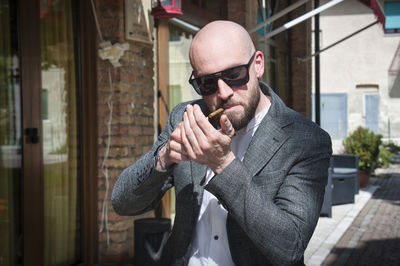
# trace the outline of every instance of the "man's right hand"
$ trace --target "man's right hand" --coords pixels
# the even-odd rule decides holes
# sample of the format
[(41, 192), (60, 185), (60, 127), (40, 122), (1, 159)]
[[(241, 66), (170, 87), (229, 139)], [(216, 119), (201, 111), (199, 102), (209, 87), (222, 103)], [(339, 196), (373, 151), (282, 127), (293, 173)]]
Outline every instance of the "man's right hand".
[(158, 155), (158, 159), (156, 167), (159, 170), (165, 170), (169, 168), (172, 164), (181, 162), (185, 161), (189, 161), (189, 159), (182, 143), (181, 134), (183, 123), (182, 121), (173, 132), (170, 136), (170, 138), (164, 146), (160, 150)]

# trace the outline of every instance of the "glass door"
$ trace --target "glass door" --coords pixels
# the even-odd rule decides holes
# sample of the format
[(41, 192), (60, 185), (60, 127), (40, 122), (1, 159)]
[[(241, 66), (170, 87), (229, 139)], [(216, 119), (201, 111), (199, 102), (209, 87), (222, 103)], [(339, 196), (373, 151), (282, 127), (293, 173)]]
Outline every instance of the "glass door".
[(22, 160), (21, 155), (22, 151), (21, 142), (21, 93), (19, 75), (19, 58), (17, 40), (16, 17), (16, 8), (15, 1), (0, 0), (0, 36), (2, 36), (0, 43), (0, 265), (14, 265), (21, 264), (21, 231), (20, 214), (21, 184), (22, 174), (21, 170)]
[(80, 155), (81, 151), (79, 112), (80, 94), (77, 88), (78, 78), (76, 63), (77, 58), (76, 47), (77, 33), (74, 31), (77, 17), (75, 12), (78, 1), (60, 0), (33, 1), (27, 0), (16, 1), (0, 0), (0, 33), (2, 37), (0, 41), (0, 266), (7, 265), (75, 265), (83, 261), (82, 249), (82, 180)]
[(81, 229), (80, 220), (80, 187), (79, 170), (80, 164), (78, 116), (75, 56), (73, 12), (72, 1), (65, 0), (57, 1), (41, 1), (40, 24), (41, 64), (41, 81), (42, 137), (44, 192), (44, 257), (45, 265), (68, 265), (75, 264), (80, 260), (81, 240), (80, 235)]

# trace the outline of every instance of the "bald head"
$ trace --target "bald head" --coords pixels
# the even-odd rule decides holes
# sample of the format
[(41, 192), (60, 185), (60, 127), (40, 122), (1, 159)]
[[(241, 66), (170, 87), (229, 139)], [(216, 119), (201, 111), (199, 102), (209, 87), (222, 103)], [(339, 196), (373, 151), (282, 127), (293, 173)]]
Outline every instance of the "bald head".
[[(189, 54), (192, 66), (196, 73), (200, 75), (204, 72), (212, 71), (216, 72), (228, 67), (246, 63), (248, 59), (254, 53), (255, 49), (254, 45), (247, 31), (239, 24), (229, 21), (214, 21), (203, 27), (195, 36), (191, 44)], [(213, 69), (208, 69), (206, 70), (201, 67), (205, 65), (210, 66), (210, 61), (213, 61)], [(244, 62), (239, 62), (243, 58)]]

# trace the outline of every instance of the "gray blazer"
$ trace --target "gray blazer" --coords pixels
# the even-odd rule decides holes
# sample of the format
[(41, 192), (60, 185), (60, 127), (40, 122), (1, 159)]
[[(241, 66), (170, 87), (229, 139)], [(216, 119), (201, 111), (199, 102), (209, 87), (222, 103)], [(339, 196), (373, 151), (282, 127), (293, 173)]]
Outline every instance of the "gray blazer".
[[(111, 200), (115, 211), (122, 215), (137, 215), (153, 209), (167, 190), (174, 186), (176, 199), (176, 213), (174, 225), (161, 259), (163, 265), (186, 265), (188, 262), (204, 189), (214, 194), (228, 211), (227, 224), (227, 231), (231, 255), (236, 265), (283, 265), (304, 264), (303, 255), (317, 223), (324, 195), (324, 190), (327, 180), (329, 160), (332, 152), (330, 136), (314, 123), (287, 107), (275, 93), (265, 83), (260, 83), (263, 92), (273, 97), (271, 107), (256, 131), (242, 162), (236, 159), (204, 187), (204, 181), (207, 167), (193, 162), (187, 162), (176, 164), (164, 173), (154, 169), (156, 152), (167, 142), (170, 135), (182, 119), (187, 103), (183, 103), (174, 108), (170, 115), (166, 126), (151, 150), (145, 154), (134, 164), (123, 171), (114, 187)], [(209, 113), (201, 99), (190, 104), (200, 104), (205, 114)]]

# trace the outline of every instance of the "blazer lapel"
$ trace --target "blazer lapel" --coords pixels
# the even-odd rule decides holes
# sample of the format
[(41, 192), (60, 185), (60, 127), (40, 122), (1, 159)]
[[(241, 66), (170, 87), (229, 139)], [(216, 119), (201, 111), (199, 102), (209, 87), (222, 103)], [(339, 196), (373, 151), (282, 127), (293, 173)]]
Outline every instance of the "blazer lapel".
[(264, 90), (271, 96), (272, 100), (270, 108), (254, 135), (251, 141), (244, 157), (243, 162), (249, 170), (252, 175), (256, 175), (270, 160), (277, 151), (289, 137), (283, 129), (283, 128), (294, 121), (286, 119), (285, 113), (288, 109), (276, 94), (264, 83), (260, 83), (260, 86), (264, 86)]
[(254, 176), (263, 166), (267, 164), (272, 157), (285, 141), (289, 138), (281, 128), (272, 123), (268, 123), (268, 126), (261, 127), (262, 123), (253, 137), (250, 143), (247, 151), (244, 157), (243, 163), (244, 163), (251, 173)]

